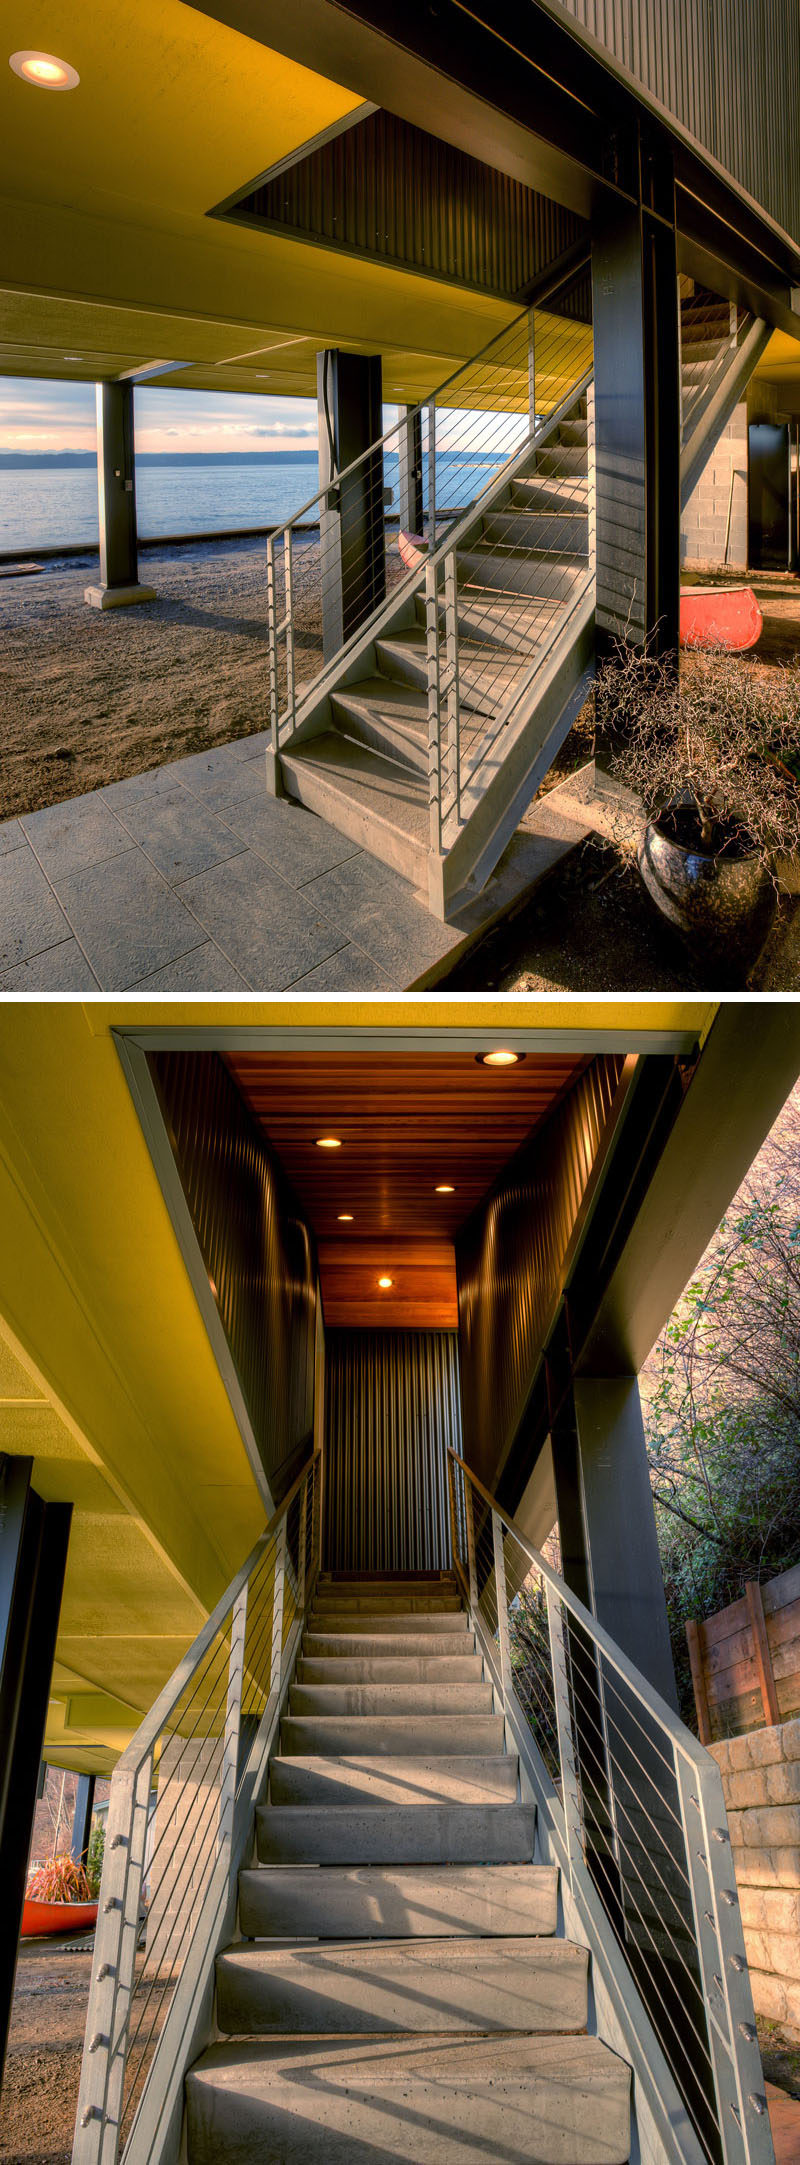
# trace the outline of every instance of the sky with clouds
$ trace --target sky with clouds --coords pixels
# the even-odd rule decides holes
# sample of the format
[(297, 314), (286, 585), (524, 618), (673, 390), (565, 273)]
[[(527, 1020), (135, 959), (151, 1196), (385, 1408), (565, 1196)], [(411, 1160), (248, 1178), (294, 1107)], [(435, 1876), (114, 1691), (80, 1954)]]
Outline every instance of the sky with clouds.
[[(197, 393), (141, 387), (135, 391), (136, 447), (141, 451), (219, 451), (288, 449), (317, 450), (317, 402), (307, 399), (284, 399), (251, 394)], [(38, 451), (93, 450), (95, 446), (95, 395), (93, 385), (45, 382), (32, 379), (5, 379), (0, 386), (0, 450)]]

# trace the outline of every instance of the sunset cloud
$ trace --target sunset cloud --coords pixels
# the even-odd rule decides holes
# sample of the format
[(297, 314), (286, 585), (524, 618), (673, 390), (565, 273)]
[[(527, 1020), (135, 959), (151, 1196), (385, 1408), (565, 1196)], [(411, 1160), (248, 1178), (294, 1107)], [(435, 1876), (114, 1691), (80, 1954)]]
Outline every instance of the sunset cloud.
[[(196, 393), (143, 386), (135, 391), (135, 428), (137, 448), (142, 451), (209, 451), (313, 449), (317, 440), (316, 402), (306, 399), (280, 399), (257, 394)], [(89, 450), (95, 449), (95, 393), (93, 385), (45, 382), (31, 379), (6, 379), (0, 388), (0, 450), (38, 451)]]

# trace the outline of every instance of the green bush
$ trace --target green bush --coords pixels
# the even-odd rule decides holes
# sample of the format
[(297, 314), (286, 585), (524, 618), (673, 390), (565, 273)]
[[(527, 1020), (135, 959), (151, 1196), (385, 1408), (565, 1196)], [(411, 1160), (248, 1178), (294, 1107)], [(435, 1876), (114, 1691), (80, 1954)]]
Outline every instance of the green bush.
[(101, 1821), (95, 1820), (92, 1830), (88, 1850), (86, 1871), (94, 1899), (99, 1895), (105, 1843), (105, 1828)]

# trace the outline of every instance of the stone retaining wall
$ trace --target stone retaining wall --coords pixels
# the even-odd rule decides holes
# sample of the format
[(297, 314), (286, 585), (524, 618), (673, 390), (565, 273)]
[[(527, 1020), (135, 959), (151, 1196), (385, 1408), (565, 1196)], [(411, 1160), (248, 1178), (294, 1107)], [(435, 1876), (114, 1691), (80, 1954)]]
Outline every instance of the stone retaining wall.
[(756, 2012), (774, 2020), (800, 2041), (800, 1718), (709, 1746), (722, 1774)]

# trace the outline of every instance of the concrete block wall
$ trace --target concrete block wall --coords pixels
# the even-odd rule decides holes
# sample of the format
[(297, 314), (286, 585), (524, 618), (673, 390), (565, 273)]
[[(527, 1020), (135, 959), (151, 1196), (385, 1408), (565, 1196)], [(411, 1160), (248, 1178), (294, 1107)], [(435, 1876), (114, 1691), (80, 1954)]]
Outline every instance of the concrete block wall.
[(800, 1718), (710, 1746), (722, 1773), (755, 2011), (777, 2022), (800, 2042)]
[(683, 564), (723, 565), (732, 475), (734, 476), (730, 536), (727, 564), (732, 571), (745, 570), (747, 562), (748, 538), (748, 498), (747, 475), (748, 466), (747, 403), (741, 401), (718, 441), (681, 518), (681, 556)]

